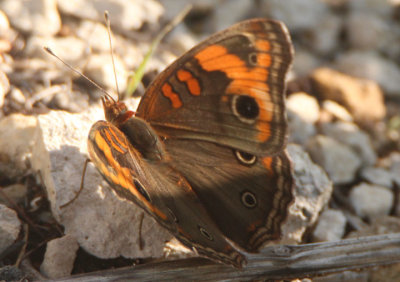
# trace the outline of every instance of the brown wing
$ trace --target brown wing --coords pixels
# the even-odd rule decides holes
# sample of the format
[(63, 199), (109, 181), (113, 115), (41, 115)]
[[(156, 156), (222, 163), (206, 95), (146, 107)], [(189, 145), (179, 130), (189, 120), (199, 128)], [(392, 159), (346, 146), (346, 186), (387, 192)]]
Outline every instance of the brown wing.
[(224, 145), (257, 155), (275, 154), (284, 147), (287, 129), (284, 103), (285, 77), (292, 61), (293, 52), (289, 35), (284, 25), (276, 21), (264, 19), (255, 19), (242, 22), (212, 36), (182, 56), (156, 78), (144, 96), (137, 110), (137, 115), (147, 121), (161, 136), (209, 141)]
[(166, 149), (173, 158), (174, 165), (189, 182), (209, 214), (223, 234), (248, 252), (255, 252), (267, 242), (273, 240), (278, 239), (281, 233), (281, 225), (287, 216), (289, 206), (293, 199), (293, 181), (290, 161), (285, 151), (271, 157), (258, 157), (209, 142), (170, 139), (165, 142)]
[(162, 226), (166, 228), (179, 240), (188, 247), (196, 251), (201, 255), (239, 267), (245, 262), (245, 258), (231, 246), (210, 218), (186, 180), (169, 165), (168, 161), (164, 160), (158, 161), (146, 161), (138, 151), (134, 149), (125, 136), (118, 128), (106, 121), (99, 121), (93, 125), (89, 133), (88, 146), (90, 158), (112, 188), (119, 196), (139, 205), (159, 222)]

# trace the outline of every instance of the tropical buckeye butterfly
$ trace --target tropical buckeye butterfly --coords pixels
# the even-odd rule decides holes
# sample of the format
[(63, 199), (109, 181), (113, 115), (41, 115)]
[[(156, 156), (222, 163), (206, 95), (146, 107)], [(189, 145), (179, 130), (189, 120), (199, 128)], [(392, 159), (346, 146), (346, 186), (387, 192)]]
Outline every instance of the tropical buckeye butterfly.
[(277, 21), (262, 19), (252, 19), (237, 24), (212, 36), (183, 55), (158, 76), (145, 93), (135, 113), (128, 110), (124, 103), (106, 96), (102, 98), (106, 121), (98, 121), (92, 127), (89, 134), (88, 146), (90, 157), (100, 172), (119, 196), (137, 204), (174, 235), (180, 242), (202, 256), (240, 268), (247, 260), (240, 250), (256, 253), (266, 242), (280, 238), (282, 222), (286, 219), (288, 207), (293, 198), (292, 191), (293, 181), (290, 161), (285, 150), (287, 127), (285, 108), (285, 77), (292, 62), (293, 52), (290, 37), (284, 25)]

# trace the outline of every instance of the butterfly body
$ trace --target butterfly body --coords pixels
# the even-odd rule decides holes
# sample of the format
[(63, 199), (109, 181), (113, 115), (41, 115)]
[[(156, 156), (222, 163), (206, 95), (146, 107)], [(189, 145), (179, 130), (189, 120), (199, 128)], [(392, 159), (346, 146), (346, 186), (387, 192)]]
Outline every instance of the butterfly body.
[(292, 59), (292, 49), (289, 37), (284, 26), (279, 22), (263, 19), (256, 19), (242, 22), (211, 37), (185, 54), (158, 76), (145, 93), (135, 115), (121, 102), (103, 98), (106, 120), (97, 122), (90, 130), (88, 144), (90, 158), (118, 195), (139, 205), (185, 245), (201, 255), (241, 268), (247, 260), (238, 248), (250, 252), (257, 252), (266, 242), (280, 238), (281, 224), (286, 218), (288, 206), (292, 200), (292, 190), (293, 182), (290, 162), (284, 150), (287, 129), (284, 104), (284, 79)]

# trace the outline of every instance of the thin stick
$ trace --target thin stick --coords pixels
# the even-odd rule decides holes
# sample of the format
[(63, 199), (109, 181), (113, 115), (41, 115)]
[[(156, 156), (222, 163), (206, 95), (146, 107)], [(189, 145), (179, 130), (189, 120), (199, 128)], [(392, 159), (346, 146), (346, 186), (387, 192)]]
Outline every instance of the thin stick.
[(142, 79), (147, 63), (157, 47), (161, 41), (165, 36), (168, 33), (182, 21), (186, 16), (192, 8), (192, 5), (187, 5), (170, 23), (166, 25), (156, 37), (150, 46), (150, 47), (143, 60), (136, 71), (134, 75), (130, 80), (128, 84), (127, 89), (125, 96), (131, 96), (134, 92)]
[(114, 76), (116, 85), (116, 89), (118, 96), (119, 101), (120, 99), (120, 95), (117, 78), (116, 71), (113, 48), (111, 35), (111, 31), (109, 15), (108, 11), (105, 11), (104, 14), (106, 24), (108, 33), (110, 49), (110, 54), (111, 56), (114, 73)]
[(60, 61), (71, 70), (77, 74), (83, 77), (87, 80), (93, 85), (114, 101), (115, 101), (110, 94), (99, 85), (91, 79), (79, 71), (74, 68), (70, 65), (55, 54), (49, 47), (45, 46), (43, 47), (45, 51), (56, 58)]
[(66, 207), (76, 200), (82, 191), (84, 186), (84, 178), (85, 176), (88, 163), (92, 160), (86, 158), (84, 166), (82, 173), (81, 182), (80, 187), (78, 191), (72, 199), (66, 203), (60, 206), (60, 209), (62, 209)]

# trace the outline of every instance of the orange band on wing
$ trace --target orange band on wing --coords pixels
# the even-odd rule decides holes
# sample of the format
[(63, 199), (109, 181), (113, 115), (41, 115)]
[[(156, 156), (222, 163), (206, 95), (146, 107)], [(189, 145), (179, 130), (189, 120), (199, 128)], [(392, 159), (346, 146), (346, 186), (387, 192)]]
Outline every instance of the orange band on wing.
[(185, 82), (190, 94), (197, 96), (201, 94), (201, 89), (198, 80), (192, 76), (192, 75), (189, 71), (183, 70), (182, 69), (177, 72), (177, 77), (179, 81)]
[[(233, 81), (228, 86), (226, 90), (226, 94), (246, 95), (253, 97), (259, 106), (260, 111), (259, 116), (259, 121), (256, 126), (259, 132), (257, 138), (261, 142), (266, 142), (271, 135), (269, 122), (273, 119), (274, 110), (269, 93), (270, 89), (267, 83), (269, 73), (268, 69), (271, 63), (271, 57), (268, 53), (257, 52), (257, 66), (253, 68), (247, 67), (245, 62), (238, 56), (234, 54), (229, 54), (228, 49), (219, 45), (211, 45), (198, 53), (195, 56), (202, 68), (207, 71), (220, 71)], [(270, 48), (270, 43), (265, 40), (258, 40), (255, 47), (262, 51), (268, 51)]]
[(264, 157), (262, 160), (262, 162), (267, 171), (269, 175), (273, 175), (274, 173), (274, 171), (272, 167), (273, 157)]
[(257, 40), (256, 43), (256, 48), (261, 51), (270, 51), (271, 48), (270, 43), (268, 40)]
[[(103, 153), (107, 161), (107, 166), (103, 161), (99, 160), (94, 160), (97, 167), (100, 171), (110, 182), (123, 188), (128, 190), (149, 209), (159, 216), (161, 219), (166, 220), (167, 216), (162, 212), (149, 203), (141, 193), (139, 193), (133, 182), (133, 177), (129, 168), (123, 167), (116, 160), (112, 154), (112, 150), (107, 141), (102, 136), (100, 131), (97, 131), (95, 137), (95, 144)], [(108, 131), (113, 129), (108, 127), (108, 130), (101, 131), (106, 134), (107, 138), (110, 136)], [(123, 140), (123, 144), (127, 140)]]
[(174, 108), (180, 108), (183, 104), (178, 94), (174, 92), (173, 91), (171, 85), (168, 83), (164, 83), (164, 84), (161, 89), (164, 96), (170, 100)]

